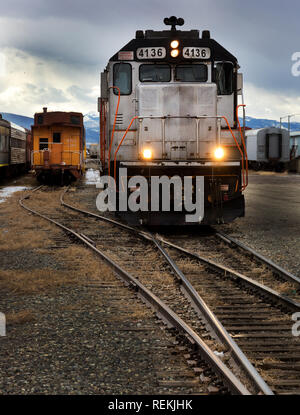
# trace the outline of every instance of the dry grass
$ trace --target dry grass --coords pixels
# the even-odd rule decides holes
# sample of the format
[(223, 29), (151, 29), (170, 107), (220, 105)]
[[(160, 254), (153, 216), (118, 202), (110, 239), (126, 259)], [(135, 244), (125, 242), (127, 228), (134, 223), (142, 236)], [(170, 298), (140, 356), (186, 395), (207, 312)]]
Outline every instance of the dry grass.
[[(47, 247), (53, 245), (52, 237), (64, 233), (60, 229), (44, 220), (27, 212), (19, 206), (18, 202), (22, 192), (16, 193), (0, 206), (1, 212), (5, 221), (4, 227), (0, 228), (0, 251), (6, 251), (36, 248), (40, 254), (46, 253), (52, 255), (54, 260), (52, 264), (61, 263), (67, 270), (56, 270), (50, 266), (45, 269), (35, 269), (31, 271), (0, 270), (0, 288), (11, 292), (27, 294), (32, 293), (40, 293), (56, 287), (78, 284), (84, 284), (89, 280), (95, 280), (108, 281), (115, 277), (106, 265), (105, 265), (91, 252), (87, 249), (80, 246), (70, 246), (66, 248), (48, 252)], [(32, 203), (30, 199), (25, 201), (26, 205), (32, 204), (39, 211), (55, 212), (60, 205), (59, 198), (62, 189), (47, 192), (37, 191), (32, 197)]]
[(24, 324), (32, 321), (36, 319), (32, 310), (22, 310), (22, 311), (14, 313), (7, 313), (6, 316), (6, 323), (8, 326), (11, 325)]
[(295, 292), (295, 288), (292, 283), (287, 282), (283, 282), (285, 283), (281, 283), (277, 285), (276, 284), (276, 289), (279, 293), (284, 294), (291, 294)]
[(50, 268), (44, 269), (37, 269), (30, 271), (20, 271), (10, 270), (0, 271), (0, 289), (7, 290), (14, 293), (23, 294), (41, 293), (58, 287), (76, 285), (84, 285), (91, 281), (98, 281), (105, 282), (115, 280), (113, 273), (106, 265), (101, 262), (90, 252), (86, 249), (78, 246), (70, 246), (70, 247), (56, 251), (52, 255), (64, 263), (66, 270), (58, 270)]
[(154, 282), (158, 280), (160, 282), (161, 286), (167, 286), (174, 285), (174, 277), (167, 272), (159, 271), (155, 271), (148, 274), (147, 275), (147, 285), (149, 281), (150, 285), (152, 280)]
[(56, 233), (57, 231), (54, 226), (48, 223), (42, 219), (27, 212), (19, 206), (18, 201), (22, 192), (17, 192), (5, 202), (0, 205), (0, 211), (3, 215), (4, 221), (0, 230), (0, 250), (15, 250), (24, 248), (28, 248), (28, 244), (32, 248), (43, 247), (51, 242), (46, 232)]
[(47, 290), (63, 286), (78, 284), (80, 281), (80, 277), (76, 273), (59, 271), (52, 269), (40, 269), (42, 270), (22, 271), (8, 270), (4, 271), (0, 270), (0, 290), (7, 290), (13, 293), (22, 294), (28, 294), (45, 292)]
[(267, 357), (263, 359), (261, 363), (261, 364), (270, 363), (281, 363), (281, 361), (272, 357)]
[(94, 281), (108, 282), (114, 280), (115, 282), (115, 277), (113, 273), (109, 267), (105, 264), (92, 252), (85, 248), (81, 246), (73, 245), (56, 251), (51, 255), (58, 260), (62, 261), (66, 268), (71, 269), (77, 274), (80, 279), (85, 282)]
[(198, 262), (193, 261), (184, 259), (180, 259), (177, 263), (178, 267), (185, 273), (192, 272), (199, 273), (205, 270), (205, 267)]

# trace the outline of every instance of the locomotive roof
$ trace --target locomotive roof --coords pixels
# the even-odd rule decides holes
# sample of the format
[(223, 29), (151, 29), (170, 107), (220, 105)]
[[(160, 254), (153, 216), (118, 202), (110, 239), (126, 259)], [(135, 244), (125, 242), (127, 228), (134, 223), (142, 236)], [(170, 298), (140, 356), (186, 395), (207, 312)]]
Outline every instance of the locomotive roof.
[(134, 61), (138, 61), (136, 54), (137, 48), (154, 47), (165, 47), (167, 52), (166, 58), (157, 61), (169, 62), (171, 63), (190, 62), (191, 60), (182, 57), (174, 58), (170, 58), (170, 40), (178, 40), (180, 43), (180, 48), (185, 47), (206, 47), (211, 49), (211, 57), (208, 59), (192, 59), (193, 62), (198, 61), (228, 61), (236, 64), (238, 59), (234, 56), (215, 40), (210, 38), (210, 34), (209, 31), (203, 31), (201, 38), (198, 30), (183, 31), (179, 30), (166, 30), (160, 31), (146, 30), (145, 32), (137, 30), (135, 40), (134, 38), (109, 59), (112, 61), (119, 61), (118, 55), (121, 51), (125, 52), (134, 51)]

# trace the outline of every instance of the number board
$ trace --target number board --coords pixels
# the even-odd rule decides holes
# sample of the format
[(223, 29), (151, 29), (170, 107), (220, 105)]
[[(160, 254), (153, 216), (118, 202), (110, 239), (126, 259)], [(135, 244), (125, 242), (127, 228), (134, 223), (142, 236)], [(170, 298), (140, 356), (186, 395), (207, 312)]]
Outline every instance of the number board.
[(211, 55), (211, 52), (209, 48), (195, 47), (184, 47), (183, 50), (183, 57), (189, 59), (209, 59)]
[(137, 52), (137, 58), (140, 59), (162, 59), (166, 57), (166, 49), (163, 47), (151, 47), (147, 48), (138, 48), (136, 54)]

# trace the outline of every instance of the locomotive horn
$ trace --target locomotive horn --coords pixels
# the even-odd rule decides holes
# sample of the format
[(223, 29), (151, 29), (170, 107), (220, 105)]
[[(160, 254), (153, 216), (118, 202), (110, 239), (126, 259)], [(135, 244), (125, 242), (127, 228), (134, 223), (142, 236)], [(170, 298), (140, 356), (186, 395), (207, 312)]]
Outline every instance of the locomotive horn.
[(177, 18), (176, 16), (172, 16), (169, 18), (164, 18), (164, 23), (167, 25), (171, 25), (171, 30), (172, 30), (176, 31), (176, 26), (182, 26), (184, 23), (184, 19), (182, 18)]

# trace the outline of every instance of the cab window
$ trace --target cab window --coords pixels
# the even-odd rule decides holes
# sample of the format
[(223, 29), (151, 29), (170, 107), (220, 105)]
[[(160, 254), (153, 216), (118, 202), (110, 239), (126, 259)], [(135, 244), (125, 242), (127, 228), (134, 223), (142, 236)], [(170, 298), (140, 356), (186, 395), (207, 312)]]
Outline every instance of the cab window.
[(215, 64), (215, 81), (217, 85), (217, 90), (218, 95), (231, 95), (233, 92), (233, 67), (232, 63), (228, 62), (219, 62)]
[[(119, 88), (120, 90), (120, 95), (130, 95), (132, 91), (132, 68), (130, 64), (128, 63), (116, 63), (113, 67), (113, 85)], [(118, 95), (118, 90), (113, 88), (114, 94)]]
[(195, 64), (191, 65), (177, 65), (175, 69), (175, 81), (186, 82), (206, 82), (208, 78), (208, 72), (207, 65), (201, 64)]
[(142, 64), (139, 69), (139, 78), (141, 82), (170, 82), (171, 78), (171, 70), (170, 66), (165, 64), (161, 65), (151, 64)]

